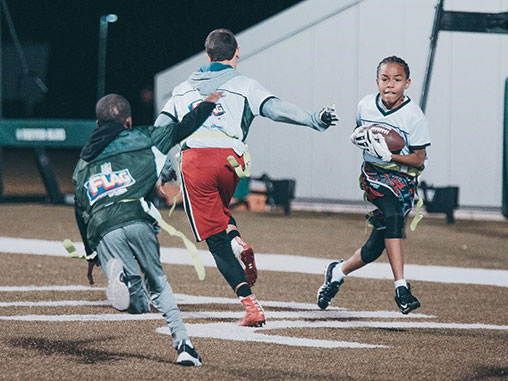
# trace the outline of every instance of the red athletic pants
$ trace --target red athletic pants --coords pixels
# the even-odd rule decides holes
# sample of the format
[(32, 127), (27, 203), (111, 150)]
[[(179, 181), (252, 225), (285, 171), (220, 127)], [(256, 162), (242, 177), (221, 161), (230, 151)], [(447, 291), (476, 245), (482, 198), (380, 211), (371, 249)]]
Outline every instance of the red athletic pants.
[(184, 205), (190, 224), (197, 241), (201, 241), (226, 229), (231, 216), (229, 205), (239, 180), (239, 178), (227, 160), (227, 156), (234, 156), (240, 165), (244, 166), (243, 157), (238, 156), (231, 148), (192, 148), (182, 151), (181, 160), (182, 185)]

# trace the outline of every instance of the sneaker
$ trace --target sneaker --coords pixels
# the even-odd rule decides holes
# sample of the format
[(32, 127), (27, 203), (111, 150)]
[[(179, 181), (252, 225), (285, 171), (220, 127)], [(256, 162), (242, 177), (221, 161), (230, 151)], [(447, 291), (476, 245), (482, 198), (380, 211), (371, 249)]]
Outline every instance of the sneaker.
[(255, 262), (254, 253), (252, 247), (248, 244), (239, 236), (236, 236), (231, 242), (232, 248), (235, 255), (244, 265), (244, 270), (247, 283), (251, 288), (254, 285), (257, 279), (257, 270)]
[(178, 355), (177, 360), (177, 364), (183, 366), (202, 366), (202, 360), (189, 340), (183, 340), (178, 343), (176, 350)]
[(412, 311), (420, 307), (420, 303), (417, 298), (413, 296), (410, 290), (410, 285), (408, 282), (407, 287), (402, 286), (396, 287), (396, 292), (395, 301), (400, 310), (403, 314), (407, 314)]
[(240, 323), (240, 326), (261, 327), (265, 322), (265, 315), (263, 309), (256, 298), (254, 294), (248, 296), (241, 299), (241, 301), (244, 306), (246, 310), (246, 313), (243, 319)]
[(325, 274), (324, 282), (318, 291), (317, 296), (317, 304), (320, 309), (326, 309), (339, 290), (340, 285), (342, 285), (344, 281), (332, 281), (332, 273), (334, 268), (339, 264), (343, 262), (342, 258), (339, 262), (335, 261), (328, 264)]
[(129, 290), (123, 279), (123, 262), (119, 259), (112, 259), (107, 262), (106, 268), (106, 272), (108, 280), (108, 283), (106, 291), (107, 298), (111, 303), (114, 308), (120, 311), (124, 311), (128, 309), (130, 302), (130, 295)]

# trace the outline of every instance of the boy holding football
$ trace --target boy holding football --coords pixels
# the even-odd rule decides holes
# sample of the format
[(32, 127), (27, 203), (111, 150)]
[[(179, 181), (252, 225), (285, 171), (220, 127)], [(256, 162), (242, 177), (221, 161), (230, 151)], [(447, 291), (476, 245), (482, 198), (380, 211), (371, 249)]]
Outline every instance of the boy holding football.
[[(430, 140), (427, 121), (420, 107), (403, 93), (410, 85), (410, 72), (407, 63), (399, 57), (391, 56), (382, 60), (377, 67), (377, 82), (379, 93), (365, 96), (358, 104), (357, 127), (351, 136), (352, 142), (363, 150), (364, 162), (362, 166), (360, 180), (367, 199), (377, 207), (368, 217), (373, 229), (365, 245), (357, 250), (348, 260), (333, 261), (327, 266), (324, 282), (317, 293), (317, 304), (322, 309), (326, 309), (349, 273), (375, 261), (386, 250), (394, 278), (395, 290), (395, 301), (401, 312), (406, 314), (421, 306), (418, 299), (412, 295), (409, 285), (404, 278), (404, 261), (403, 240), (405, 219), (412, 207), (417, 185), (417, 176), (422, 172), (426, 158), (426, 147), (430, 145)], [(394, 129), (403, 139), (406, 145), (397, 153), (391, 152), (382, 134), (376, 134), (373, 130), (361, 127), (377, 125)]]

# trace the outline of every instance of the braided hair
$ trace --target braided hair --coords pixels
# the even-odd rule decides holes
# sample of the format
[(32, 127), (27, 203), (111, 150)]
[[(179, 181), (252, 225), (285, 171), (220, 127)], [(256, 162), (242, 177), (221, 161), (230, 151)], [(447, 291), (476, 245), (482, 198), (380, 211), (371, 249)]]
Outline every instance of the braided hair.
[(406, 76), (406, 80), (410, 78), (410, 70), (408, 65), (403, 59), (396, 56), (385, 57), (377, 66), (376, 77), (377, 75), (378, 77), (381, 66), (388, 63), (396, 63), (402, 66), (404, 70)]

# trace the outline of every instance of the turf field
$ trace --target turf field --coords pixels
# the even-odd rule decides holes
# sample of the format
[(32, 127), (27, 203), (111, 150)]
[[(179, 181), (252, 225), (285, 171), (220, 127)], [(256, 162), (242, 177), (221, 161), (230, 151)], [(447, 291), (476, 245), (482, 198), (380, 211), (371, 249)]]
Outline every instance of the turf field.
[[(235, 216), (245, 239), (251, 243), (258, 255), (259, 278), (254, 290), (267, 312), (267, 325), (261, 329), (241, 328), (237, 325), (243, 313), (242, 307), (214, 266), (204, 244), (198, 245), (206, 267), (206, 279), (200, 283), (179, 240), (160, 235), (164, 268), (179, 301), (188, 330), (204, 362), (202, 368), (182, 368), (177, 366), (164, 321), (156, 312), (143, 315), (130, 315), (111, 309), (104, 297), (105, 278), (99, 270), (95, 272), (96, 285), (88, 286), (85, 262), (67, 257), (60, 242), (67, 237), (79, 243), (79, 234), (75, 225), (72, 207), (22, 204), (1, 204), (0, 212), (0, 379), (105, 379), (290, 380), (370, 379), (375, 380), (497, 380), (508, 377), (508, 222), (459, 221), (448, 226), (443, 219), (423, 219), (416, 232), (409, 232), (406, 244), (406, 275), (423, 307), (406, 316), (399, 313), (393, 299), (394, 289), (385, 255), (356, 276), (348, 278), (328, 310), (320, 311), (315, 305), (316, 291), (322, 282), (324, 266), (329, 259), (346, 258), (366, 240), (362, 215), (293, 212), (289, 218), (276, 211), (268, 213), (237, 212)], [(183, 211), (177, 210), (170, 222), (191, 236)]]

